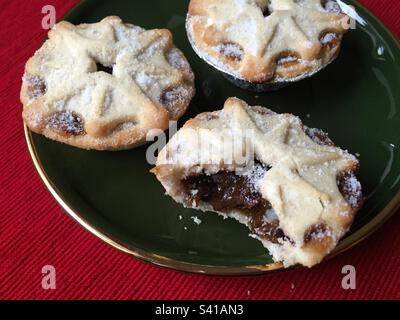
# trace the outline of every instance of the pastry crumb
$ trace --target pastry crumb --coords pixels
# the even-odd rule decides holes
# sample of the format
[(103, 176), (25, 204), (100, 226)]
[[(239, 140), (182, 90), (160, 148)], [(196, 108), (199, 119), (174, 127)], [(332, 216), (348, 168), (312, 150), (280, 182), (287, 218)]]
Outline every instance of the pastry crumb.
[(190, 218), (194, 221), (195, 224), (200, 225), (202, 222), (203, 221), (196, 216), (194, 216)]

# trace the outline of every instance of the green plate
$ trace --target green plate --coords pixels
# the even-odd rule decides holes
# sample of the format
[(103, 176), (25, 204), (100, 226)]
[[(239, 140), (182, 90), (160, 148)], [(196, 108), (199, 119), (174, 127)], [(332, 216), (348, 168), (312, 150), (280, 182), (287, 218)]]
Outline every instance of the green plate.
[[(239, 89), (231, 84), (219, 73), (196, 56), (187, 39), (184, 25), (188, 1), (176, 0), (157, 0), (137, 1), (115, 0), (87, 0), (82, 2), (67, 15), (66, 19), (74, 23), (95, 22), (109, 15), (119, 15), (126, 21), (147, 28), (168, 28), (173, 32), (176, 45), (184, 51), (196, 75), (197, 93), (183, 122), (201, 112), (222, 106), (227, 97), (236, 96), (245, 100), (250, 104), (267, 106), (278, 112), (289, 112), (300, 116), (308, 126), (317, 127), (329, 132), (332, 139), (340, 146), (360, 155), (361, 166), (360, 177), (367, 198), (364, 207), (359, 213), (350, 233), (339, 245), (333, 255), (343, 252), (376, 230), (398, 206), (400, 198), (400, 63), (400, 52), (398, 42), (372, 14), (353, 1), (345, 1), (355, 6), (359, 17), (357, 27), (346, 35), (340, 57), (329, 67), (310, 79), (295, 84), (275, 92), (256, 94)], [(211, 274), (251, 274), (282, 269), (281, 264), (275, 264), (259, 242), (249, 237), (247, 228), (232, 220), (224, 221), (215, 214), (206, 214), (183, 208), (165, 195), (162, 186), (149, 171), (151, 167), (145, 160), (146, 147), (124, 152), (88, 152), (57, 143), (31, 133), (25, 128), (29, 148), (36, 167), (47, 186), (60, 204), (83, 226), (108, 243), (139, 258), (164, 266), (180, 270)], [(198, 216), (203, 222), (198, 226), (192, 221), (191, 216)]]

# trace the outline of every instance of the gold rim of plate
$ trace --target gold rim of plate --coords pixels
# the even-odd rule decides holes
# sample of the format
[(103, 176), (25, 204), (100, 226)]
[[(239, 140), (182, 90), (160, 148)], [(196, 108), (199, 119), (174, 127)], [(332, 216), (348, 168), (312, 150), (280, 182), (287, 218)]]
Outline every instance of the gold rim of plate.
[[(40, 160), (34, 144), (31, 130), (24, 123), (23, 127), (25, 137), (30, 155), (36, 169), (45, 185), (59, 205), (77, 222), (86, 230), (109, 245), (127, 254), (146, 262), (162, 267), (179, 271), (199, 274), (232, 276), (237, 275), (260, 275), (268, 273), (281, 272), (301, 268), (297, 266), (285, 269), (282, 263), (274, 263), (263, 265), (251, 265), (235, 267), (227, 266), (218, 266), (188, 263), (176, 260), (121, 243), (113, 239), (103, 231), (99, 230), (83, 218), (81, 214), (73, 209), (64, 198), (62, 194), (48, 176)], [(354, 233), (342, 240), (331, 254), (326, 257), (324, 261), (329, 260), (349, 250), (367, 238), (380, 228), (400, 207), (400, 190), (381, 212), (368, 223)], [(368, 12), (373, 19), (385, 29), (400, 49), (400, 43), (382, 22), (378, 19), (364, 6), (358, 2), (358, 5)], [(83, 0), (75, 6), (72, 10), (80, 6), (86, 0)]]
[[(109, 245), (123, 252), (141, 260), (151, 263), (158, 266), (179, 271), (202, 274), (213, 275), (254, 275), (291, 270), (300, 267), (294, 267), (285, 269), (281, 263), (274, 263), (263, 265), (250, 265), (234, 267), (228, 266), (218, 266), (188, 263), (176, 260), (121, 243), (89, 223), (80, 213), (72, 208), (53, 182), (48, 176), (45, 169), (42, 164), (35, 147), (31, 131), (24, 122), (24, 133), (30, 155), (36, 169), (45, 185), (59, 205), (77, 222), (89, 232)], [(396, 211), (400, 206), (400, 191), (396, 195), (380, 213), (367, 224), (340, 242), (336, 248), (325, 260), (330, 259), (350, 249), (365, 239), (372, 234), (388, 220)]]

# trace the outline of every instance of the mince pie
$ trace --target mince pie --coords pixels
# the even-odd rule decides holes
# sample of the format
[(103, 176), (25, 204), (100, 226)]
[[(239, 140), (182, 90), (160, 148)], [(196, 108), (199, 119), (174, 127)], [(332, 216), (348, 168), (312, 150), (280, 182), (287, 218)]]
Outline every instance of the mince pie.
[(320, 130), (306, 127), (299, 118), (290, 114), (279, 114), (262, 107), (252, 107), (237, 98), (229, 98), (221, 111), (202, 114), (187, 122), (160, 153), (157, 164), (153, 171), (170, 196), (186, 207), (216, 212), (225, 217), (231, 217), (246, 225), (250, 230), (251, 236), (261, 241), (277, 262), (283, 262), (285, 267), (300, 264), (310, 267), (318, 263), (335, 248), (339, 241), (348, 232), (356, 213), (362, 207), (363, 199), (361, 186), (356, 177), (359, 165), (358, 160), (351, 154), (335, 146), (326, 133)]
[(191, 0), (187, 20), (187, 30), (189, 39), (194, 49), (200, 57), (235, 81), (236, 84), (260, 91), (278, 87), (311, 76), (329, 64), (337, 57), (340, 50), (343, 34), (349, 29), (349, 18), (342, 11), (341, 6), (335, 1), (329, 0)]
[(25, 122), (30, 129), (49, 138), (85, 149), (112, 150), (127, 149), (144, 143), (150, 129), (167, 129), (171, 120), (176, 120), (184, 114), (194, 94), (194, 76), (189, 65), (182, 52), (174, 46), (171, 33), (167, 30), (146, 30), (130, 24), (124, 24), (119, 17), (108, 17), (98, 23), (75, 25), (64, 21), (57, 24), (49, 33), (49, 38), (27, 63), (21, 93), (21, 100), (24, 106), (23, 115)]

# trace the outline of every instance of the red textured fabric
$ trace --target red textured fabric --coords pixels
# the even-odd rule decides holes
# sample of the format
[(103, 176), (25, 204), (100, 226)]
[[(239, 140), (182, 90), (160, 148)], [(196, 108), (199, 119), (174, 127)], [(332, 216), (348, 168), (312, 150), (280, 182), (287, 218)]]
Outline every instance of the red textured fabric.
[[(59, 18), (75, 4), (77, 0), (55, 0), (51, 1), (33, 0), (0, 0), (0, 85), (0, 135), (1, 139), (0, 162), (0, 299), (357, 299), (369, 299), (400, 298), (400, 232), (400, 215), (396, 215), (369, 239), (348, 252), (311, 270), (305, 269), (282, 274), (257, 277), (237, 278), (212, 277), (184, 274), (159, 268), (137, 260), (110, 247), (85, 231), (60, 208), (41, 182), (30, 160), (23, 136), (19, 95), (21, 79), (25, 62), (39, 46), (45, 33), (41, 26), (41, 8), (47, 4), (55, 5)], [(373, 12), (399, 37), (400, 33), (400, 0), (364, 0), (360, 1)], [(41, 267), (49, 264), (55, 266), (57, 271), (57, 290), (44, 291), (41, 286)], [(342, 265), (353, 264), (357, 270), (357, 289), (348, 291), (341, 289)]]

